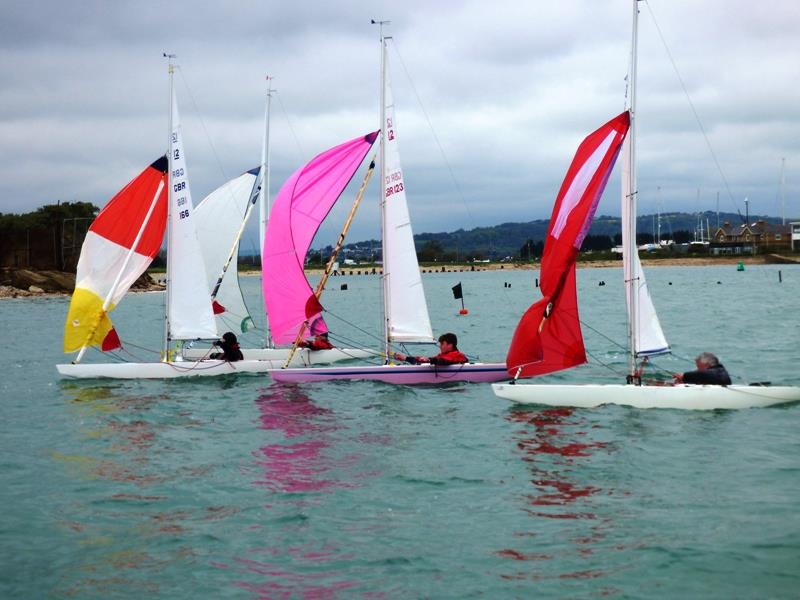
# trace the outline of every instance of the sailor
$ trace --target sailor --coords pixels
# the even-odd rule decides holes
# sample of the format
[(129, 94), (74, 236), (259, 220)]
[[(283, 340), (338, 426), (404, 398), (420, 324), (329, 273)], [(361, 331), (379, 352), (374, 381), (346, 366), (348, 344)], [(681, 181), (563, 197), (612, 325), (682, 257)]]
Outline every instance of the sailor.
[(708, 385), (731, 385), (731, 380), (727, 371), (715, 355), (709, 352), (703, 352), (695, 358), (696, 370), (683, 373), (677, 373), (673, 375), (675, 383), (697, 384)]
[(213, 345), (218, 347), (223, 351), (211, 353), (209, 357), (212, 359), (218, 359), (233, 362), (241, 360), (244, 358), (235, 334), (231, 332), (225, 332), (220, 340), (213, 342)]
[(300, 343), (299, 347), (307, 348), (311, 350), (318, 350), (333, 349), (334, 345), (329, 341), (327, 332), (325, 333), (318, 334), (311, 340), (306, 340)]
[(410, 356), (400, 353), (394, 353), (393, 357), (397, 360), (404, 361), (413, 364), (423, 364), (428, 363), (434, 365), (450, 365), (463, 364), (468, 362), (468, 358), (461, 352), (457, 349), (457, 336), (453, 333), (449, 332), (441, 335), (438, 339), (440, 349), (440, 353), (435, 356), (430, 357), (418, 356)]

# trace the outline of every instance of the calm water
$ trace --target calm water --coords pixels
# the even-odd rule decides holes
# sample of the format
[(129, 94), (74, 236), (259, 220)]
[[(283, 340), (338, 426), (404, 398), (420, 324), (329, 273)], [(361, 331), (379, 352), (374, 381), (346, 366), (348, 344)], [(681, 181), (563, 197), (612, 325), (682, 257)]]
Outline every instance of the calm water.
[[(495, 397), (487, 385), (463, 385), (441, 388), (407, 388), (364, 382), (281, 387), (263, 376), (163, 382), (68, 382), (56, 377), (67, 299), (0, 300), (4, 372), (0, 384), (2, 428), (0, 470), (0, 598), (598, 598), (797, 598), (800, 590), (800, 406), (730, 412), (646, 411), (613, 407), (590, 410), (519, 409)], [(737, 382), (762, 381), (800, 385), (798, 362), (800, 268), (780, 267), (750, 267), (741, 274), (728, 266), (708, 268), (654, 268), (647, 273), (662, 323), (677, 355), (656, 361), (664, 370), (686, 370), (699, 350), (716, 351)], [(430, 274), (424, 277), (435, 331), (456, 330), (466, 353), (501, 360), (516, 321), (532, 296), (534, 272)], [(620, 269), (588, 269), (578, 272), (583, 319), (593, 364), (547, 379), (551, 381), (620, 381), (611, 369), (624, 370), (625, 355), (611, 340), (625, 340)], [(334, 278), (325, 305), (360, 331), (331, 316), (331, 328), (363, 342), (379, 330), (375, 277)], [(115, 313), (116, 326), (133, 355), (148, 356), (136, 347), (157, 344), (160, 335), (163, 294), (129, 295)], [(449, 288), (462, 280), (470, 315), (460, 318)], [(245, 281), (248, 295), (255, 295), (257, 279)]]

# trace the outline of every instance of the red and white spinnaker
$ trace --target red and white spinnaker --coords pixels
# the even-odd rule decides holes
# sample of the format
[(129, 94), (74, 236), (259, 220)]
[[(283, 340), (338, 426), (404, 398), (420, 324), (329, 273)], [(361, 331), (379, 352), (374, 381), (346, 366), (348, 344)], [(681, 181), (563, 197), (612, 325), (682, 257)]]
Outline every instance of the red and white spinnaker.
[(586, 357), (579, 319), (576, 289), (575, 264), (582, 243), (587, 233), (629, 127), (629, 112), (625, 111), (586, 137), (578, 148), (557, 196), (546, 238), (541, 267), (541, 292), (543, 297), (529, 308), (520, 320), (511, 342), (506, 361), (509, 375), (527, 377), (549, 373), (585, 363)]

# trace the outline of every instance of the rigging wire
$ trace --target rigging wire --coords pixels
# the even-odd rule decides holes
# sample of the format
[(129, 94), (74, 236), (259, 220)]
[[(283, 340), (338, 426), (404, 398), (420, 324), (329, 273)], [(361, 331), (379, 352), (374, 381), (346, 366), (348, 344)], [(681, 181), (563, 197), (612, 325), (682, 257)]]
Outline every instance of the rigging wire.
[(697, 111), (671, 52), (662, 32), (649, 1), (644, 0), (652, 19), (656, 30), (683, 91), (686, 97), (693, 114), (719, 173), (730, 199), (743, 223), (745, 220), (734, 197), (727, 179), (725, 175), (701, 120)]
[(186, 88), (189, 96), (210, 146), (216, 162), (224, 181), (230, 180), (225, 171), (207, 128), (204, 120), (187, 81), (180, 66), (176, 65), (177, 69)]
[(404, 72), (430, 129), (436, 144), (441, 154), (443, 160), (453, 182), (459, 197), (466, 210), (473, 227), (477, 228), (475, 220), (466, 201), (465, 197), (441, 143), (428, 113), (400, 53), (396, 40), (392, 45), (394, 48)]
[(273, 90), (280, 106), (282, 112), (286, 120), (287, 125), (294, 141), (297, 147), (298, 154), (296, 158), (298, 163), (302, 161), (302, 157), (307, 155), (306, 154), (292, 125), (287, 111), (286, 110), (281, 97), (277, 92), (277, 90)]

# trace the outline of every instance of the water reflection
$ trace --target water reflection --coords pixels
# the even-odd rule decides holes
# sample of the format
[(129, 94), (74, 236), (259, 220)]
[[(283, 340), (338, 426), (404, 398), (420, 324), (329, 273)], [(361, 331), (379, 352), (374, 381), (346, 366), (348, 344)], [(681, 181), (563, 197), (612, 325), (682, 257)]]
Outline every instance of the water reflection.
[(262, 485), (273, 491), (291, 493), (321, 492), (333, 487), (347, 485), (329, 477), (328, 473), (334, 465), (325, 452), (330, 445), (329, 436), (338, 429), (333, 412), (317, 405), (297, 386), (273, 386), (270, 392), (258, 398), (260, 428), (282, 434), (282, 439), (260, 447), (257, 454), (257, 463), (263, 470), (263, 478), (256, 481), (257, 485)]
[[(361, 445), (365, 440), (355, 431), (352, 441), (344, 434), (348, 431), (332, 410), (317, 405), (299, 386), (275, 385), (257, 400), (259, 415), (258, 425), (268, 441), (255, 452), (260, 477), (254, 483), (270, 492), (266, 516), (253, 530), (264, 530), (261, 539), (268, 543), (248, 549), (247, 554), (235, 558), (236, 567), (244, 577), (234, 584), (261, 598), (330, 598), (354, 594), (359, 582), (342, 576), (342, 564), (358, 558), (351, 551), (342, 549), (336, 541), (342, 534), (339, 528), (328, 524), (329, 515), (324, 510), (328, 503), (343, 501), (338, 495), (347, 493), (365, 473), (359, 473), (358, 464), (362, 459)], [(349, 450), (346, 444), (351, 441), (355, 442), (355, 450)], [(320, 528), (333, 527), (320, 536)], [(311, 530), (318, 532), (309, 539)], [(222, 569), (232, 566), (218, 564)]]
[[(592, 474), (595, 459), (605, 455), (609, 448), (607, 443), (597, 440), (598, 436), (591, 423), (570, 407), (534, 411), (510, 409), (505, 418), (519, 428), (513, 433), (519, 456), (526, 464), (531, 475), (530, 483), (533, 489), (522, 495), (524, 513), (534, 518), (528, 530), (516, 532), (513, 536), (520, 540), (520, 547), (499, 550), (496, 554), (505, 559), (536, 564), (533, 570), (501, 575), (506, 579), (580, 579), (606, 577), (606, 571), (585, 563), (605, 541), (611, 524), (608, 519), (600, 517), (592, 508), (595, 496), (613, 494), (612, 490), (604, 489)], [(548, 567), (558, 572), (547, 572)]]
[(131, 589), (142, 589), (149, 593), (163, 592), (163, 585), (153, 582), (158, 574), (179, 564), (194, 560), (199, 551), (190, 540), (197, 532), (213, 527), (214, 522), (228, 518), (237, 512), (234, 508), (201, 502), (187, 489), (210, 478), (211, 465), (196, 462), (198, 456), (208, 456), (193, 446), (189, 432), (201, 423), (190, 408), (177, 409), (175, 400), (189, 402), (189, 398), (165, 394), (162, 386), (143, 386), (137, 383), (92, 385), (61, 384), (62, 395), (69, 403), (72, 420), (64, 426), (71, 427), (75, 442), (52, 452), (51, 456), (70, 477), (72, 501), (60, 510), (58, 526), (67, 536), (61, 546), (65, 550), (70, 547), (73, 563), (59, 581), (58, 592), (68, 596), (110, 597)]

